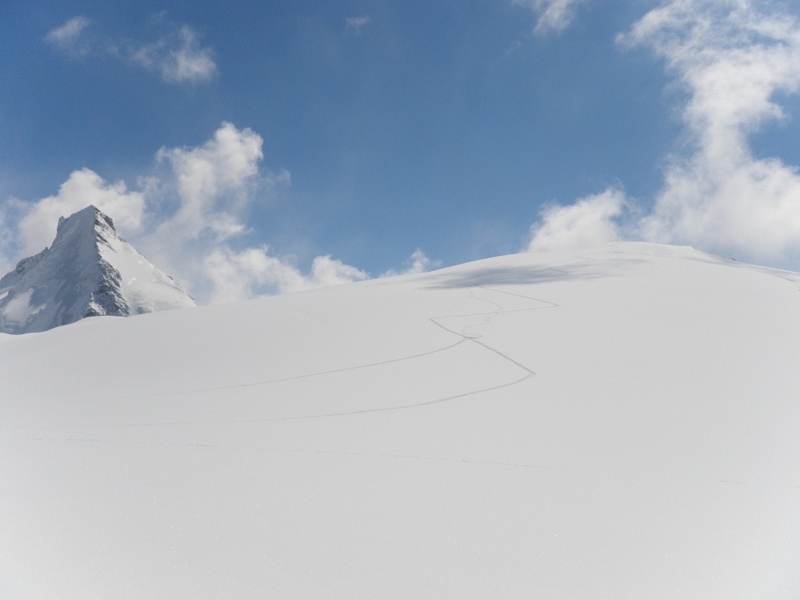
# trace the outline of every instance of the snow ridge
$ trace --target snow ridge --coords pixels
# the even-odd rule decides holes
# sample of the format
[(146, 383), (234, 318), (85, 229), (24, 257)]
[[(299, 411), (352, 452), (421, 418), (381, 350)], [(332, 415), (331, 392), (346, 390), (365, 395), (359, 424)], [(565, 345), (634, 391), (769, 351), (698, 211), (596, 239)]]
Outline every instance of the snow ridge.
[(93, 316), (127, 316), (167, 309), (195, 306), (195, 302), (181, 286), (150, 263), (117, 234), (112, 219), (93, 206), (89, 206), (69, 217), (59, 219), (56, 237), (51, 247), (34, 256), (21, 260), (13, 271), (0, 279), (0, 332), (16, 334), (43, 331)]

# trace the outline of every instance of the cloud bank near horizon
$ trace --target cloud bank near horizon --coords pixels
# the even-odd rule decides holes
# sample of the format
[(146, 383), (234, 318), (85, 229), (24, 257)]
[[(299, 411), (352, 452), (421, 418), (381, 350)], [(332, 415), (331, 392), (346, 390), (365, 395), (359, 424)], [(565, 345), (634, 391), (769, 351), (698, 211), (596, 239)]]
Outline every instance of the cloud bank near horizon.
[[(239, 301), (259, 295), (283, 293), (368, 279), (368, 274), (327, 255), (314, 257), (308, 274), (301, 273), (293, 256), (274, 256), (267, 245), (241, 247), (237, 240), (248, 232), (247, 213), (258, 195), (269, 195), (271, 191), (291, 184), (291, 175), (286, 169), (275, 172), (258, 168), (263, 157), (261, 136), (247, 128), (237, 129), (232, 123), (223, 123), (209, 140), (199, 147), (160, 149), (156, 155), (157, 174), (139, 178), (137, 190), (129, 189), (125, 182), (108, 182), (91, 169), (84, 168), (73, 172), (54, 195), (32, 202), (10, 199), (0, 206), (0, 269), (4, 274), (20, 259), (39, 252), (54, 240), (58, 220), (92, 204), (113, 218), (119, 231), (153, 262), (185, 284), (201, 303)], [(418, 249), (404, 270), (393, 274), (424, 271), (432, 262)]]
[(662, 187), (649, 210), (616, 187), (581, 199), (571, 206), (548, 206), (532, 229), (528, 250), (572, 249), (624, 239), (693, 245), (712, 252), (737, 254), (749, 260), (783, 261), (800, 254), (800, 170), (775, 158), (756, 158), (750, 145), (751, 137), (769, 123), (787, 118), (774, 96), (778, 94), (796, 94), (800, 85), (800, 25), (795, 17), (781, 10), (762, 11), (758, 3), (747, 0), (670, 0), (649, 12), (616, 40), (625, 49), (647, 48), (664, 61), (667, 70), (686, 93), (679, 112), (691, 142), (684, 154), (669, 157)]

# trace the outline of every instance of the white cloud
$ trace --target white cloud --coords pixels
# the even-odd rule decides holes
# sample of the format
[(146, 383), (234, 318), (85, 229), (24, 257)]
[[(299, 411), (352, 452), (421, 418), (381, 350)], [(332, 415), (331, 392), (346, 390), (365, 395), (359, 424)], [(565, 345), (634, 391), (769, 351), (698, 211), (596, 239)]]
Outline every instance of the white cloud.
[(361, 35), (361, 29), (367, 25), (370, 21), (370, 16), (363, 16), (361, 17), (349, 17), (345, 19), (345, 30), (350, 31), (357, 35)]
[(690, 94), (681, 114), (695, 144), (693, 152), (682, 160), (674, 160), (666, 173), (665, 187), (657, 198), (653, 213), (641, 221), (641, 235), (650, 240), (696, 244), (713, 250), (743, 252), (748, 258), (774, 260), (800, 251), (800, 175), (797, 168), (776, 159), (754, 158), (748, 138), (768, 121), (783, 118), (783, 110), (775, 101), (776, 92), (796, 93), (800, 84), (800, 25), (795, 17), (782, 12), (761, 13), (758, 3), (742, 0), (675, 0), (645, 15), (621, 41), (625, 44), (648, 47), (665, 60), (668, 68)]
[(208, 277), (213, 283), (212, 302), (227, 302), (243, 300), (265, 293), (287, 293), (369, 279), (367, 274), (360, 270), (328, 256), (319, 256), (314, 258), (309, 275), (303, 275), (290, 259), (270, 256), (268, 247), (252, 248), (237, 253), (228, 247), (214, 249), (204, 260), (204, 267)]
[(17, 261), (40, 251), (54, 240), (58, 220), (92, 204), (111, 216), (120, 232), (157, 265), (189, 286), (198, 301), (224, 302), (245, 299), (262, 294), (283, 293), (367, 279), (366, 273), (327, 255), (314, 258), (308, 273), (303, 273), (292, 258), (272, 256), (267, 246), (232, 249), (233, 239), (247, 232), (246, 217), (257, 188), (264, 193), (277, 186), (290, 185), (289, 171), (259, 173), (259, 163), (263, 159), (262, 138), (250, 129), (238, 129), (230, 123), (223, 123), (209, 140), (200, 146), (187, 148), (163, 148), (155, 155), (160, 174), (140, 177), (138, 191), (129, 190), (124, 182), (108, 183), (96, 173), (86, 168), (72, 173), (55, 194), (31, 203), (9, 199), (0, 205), (0, 277)]
[(551, 32), (560, 32), (567, 28), (572, 22), (575, 16), (577, 7), (587, 1), (585, 0), (512, 0), (514, 4), (527, 8), (534, 12), (538, 17), (534, 32), (538, 35), (544, 35)]
[[(684, 156), (672, 156), (666, 168), (664, 186), (655, 198), (652, 210), (637, 220), (628, 218), (624, 231), (631, 237), (657, 242), (690, 244), (713, 252), (732, 253), (749, 260), (781, 262), (800, 255), (800, 170), (775, 158), (755, 158), (750, 145), (750, 137), (768, 122), (786, 118), (776, 99), (776, 93), (796, 93), (800, 87), (800, 25), (795, 17), (779, 10), (764, 13), (760, 7), (767, 5), (746, 0), (672, 0), (647, 13), (618, 41), (627, 47), (647, 47), (665, 61), (667, 69), (688, 93), (680, 109), (691, 142)], [(533, 250), (549, 239), (584, 239), (583, 227), (577, 227), (568, 216), (587, 220), (588, 230), (620, 235), (619, 221), (624, 215), (583, 203), (545, 214), (543, 224), (534, 227)]]
[(156, 42), (130, 51), (128, 57), (132, 62), (152, 71), (158, 72), (165, 81), (175, 83), (190, 83), (194, 84), (208, 82), (215, 78), (218, 72), (211, 48), (200, 46), (198, 35), (191, 27), (185, 25), (179, 28), (177, 33), (165, 36)]
[(199, 147), (187, 148), (161, 148), (156, 155), (158, 164), (169, 167), (166, 176), (159, 182), (160, 192), (172, 200), (173, 212), (160, 218), (148, 235), (142, 236), (141, 245), (147, 253), (180, 275), (184, 281), (193, 283), (192, 292), (201, 300), (224, 301), (249, 297), (266, 284), (264, 260), (268, 256), (263, 248), (250, 248), (237, 253), (230, 248), (228, 241), (247, 232), (246, 215), (259, 182), (264, 193), (277, 186), (291, 183), (288, 170), (259, 179), (259, 163), (263, 158), (262, 137), (248, 128), (238, 129), (230, 123), (223, 123), (209, 140)]
[(626, 200), (623, 192), (617, 189), (611, 188), (602, 193), (584, 198), (572, 205), (564, 206), (552, 205), (542, 211), (541, 220), (531, 228), (531, 240), (528, 246), (528, 251), (572, 251), (585, 249), (622, 239), (620, 228), (615, 220), (621, 216), (626, 205)]
[(313, 260), (310, 274), (305, 279), (299, 287), (289, 287), (281, 291), (298, 291), (304, 289), (308, 289), (342, 284), (355, 281), (365, 280), (369, 278), (368, 274), (353, 266), (342, 263), (340, 260), (331, 258), (330, 254), (323, 256), (318, 256)]
[(401, 275), (423, 273), (436, 268), (441, 264), (440, 261), (432, 261), (421, 249), (417, 248), (405, 262), (404, 268), (400, 270), (391, 269), (378, 276), (381, 277), (387, 277)]
[[(245, 232), (246, 228), (236, 216), (250, 200), (249, 188), (258, 173), (258, 164), (263, 158), (262, 146), (263, 140), (259, 135), (247, 128), (239, 130), (230, 123), (223, 123), (211, 139), (198, 148), (162, 148), (157, 154), (157, 160), (170, 163), (176, 185), (179, 208), (172, 218), (161, 225), (165, 237), (183, 240), (197, 239), (203, 234), (212, 233), (220, 240)], [(285, 175), (275, 181), (287, 181), (289, 176)]]
[(111, 56), (159, 74), (163, 80), (169, 83), (182, 83), (195, 84), (211, 82), (217, 75), (218, 71), (212, 48), (201, 46), (198, 33), (189, 25), (181, 25), (160, 36), (156, 41), (148, 43), (115, 39), (96, 33), (92, 40), (87, 39), (85, 31), (91, 22), (85, 17), (79, 16), (69, 20), (63, 25), (50, 31), (45, 37), (46, 41), (69, 56), (74, 57), (96, 56), (101, 57)]
[(90, 22), (86, 17), (79, 16), (71, 19), (62, 25), (52, 30), (46, 35), (45, 40), (49, 43), (70, 55), (75, 56), (80, 56), (88, 53), (88, 47), (84, 42), (83, 38), (84, 30), (89, 26)]
[(44, 198), (31, 205), (16, 206), (22, 214), (17, 225), (16, 242), (20, 249), (20, 258), (37, 253), (52, 242), (55, 236), (58, 221), (61, 216), (68, 216), (90, 204), (94, 205), (111, 216), (119, 230), (125, 235), (133, 234), (140, 229), (145, 208), (145, 197), (139, 192), (128, 190), (124, 182), (108, 183), (96, 173), (86, 168), (74, 171), (60, 187), (56, 195)]

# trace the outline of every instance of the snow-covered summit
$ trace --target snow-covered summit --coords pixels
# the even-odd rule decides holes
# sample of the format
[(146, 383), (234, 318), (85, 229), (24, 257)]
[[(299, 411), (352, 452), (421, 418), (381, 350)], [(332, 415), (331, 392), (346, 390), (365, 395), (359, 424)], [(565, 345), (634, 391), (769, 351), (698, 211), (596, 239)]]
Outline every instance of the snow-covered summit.
[(195, 306), (195, 302), (182, 287), (139, 254), (132, 246), (118, 235), (110, 218), (94, 206), (89, 206), (69, 217), (60, 219), (56, 237), (51, 247), (34, 256), (20, 260), (15, 269), (0, 279), (0, 333), (23, 333), (43, 331), (88, 317), (102, 315), (127, 316), (169, 309)]

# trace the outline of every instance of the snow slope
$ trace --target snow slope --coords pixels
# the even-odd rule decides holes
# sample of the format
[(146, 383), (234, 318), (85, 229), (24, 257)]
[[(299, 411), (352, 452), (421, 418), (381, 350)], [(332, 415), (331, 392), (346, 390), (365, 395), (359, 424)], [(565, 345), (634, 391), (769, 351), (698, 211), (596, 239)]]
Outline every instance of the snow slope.
[(195, 306), (194, 300), (173, 280), (150, 263), (117, 234), (111, 219), (94, 206), (89, 206), (67, 218), (61, 218), (53, 245), (38, 254), (20, 261), (14, 270), (0, 279), (0, 332), (23, 333), (42, 331), (74, 322), (86, 317), (102, 315), (127, 316), (168, 309)]
[(235, 304), (156, 313), (133, 319), (91, 319), (43, 333), (0, 337), (0, 598), (36, 600), (477, 598), (715, 600), (800, 598), (800, 275), (735, 263), (686, 248), (626, 243), (572, 255), (513, 255), (428, 273), (366, 282)]

